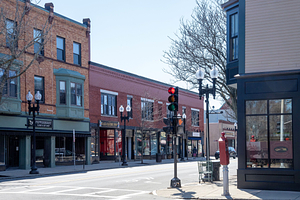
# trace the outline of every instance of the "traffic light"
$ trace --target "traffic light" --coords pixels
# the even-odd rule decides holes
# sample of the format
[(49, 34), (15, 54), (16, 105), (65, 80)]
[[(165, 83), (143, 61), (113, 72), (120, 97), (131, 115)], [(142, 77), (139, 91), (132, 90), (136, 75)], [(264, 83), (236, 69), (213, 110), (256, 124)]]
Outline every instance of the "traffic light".
[(163, 126), (163, 131), (167, 133), (172, 133), (173, 132), (172, 119), (170, 118), (163, 118), (163, 122), (168, 126), (164, 127)]
[(179, 118), (177, 122), (177, 126), (176, 133), (179, 134), (184, 134), (184, 128), (183, 119)]
[(178, 111), (178, 87), (171, 87), (168, 89), (168, 93), (171, 95), (168, 97), (168, 101), (171, 103), (168, 107), (168, 110), (173, 111)]

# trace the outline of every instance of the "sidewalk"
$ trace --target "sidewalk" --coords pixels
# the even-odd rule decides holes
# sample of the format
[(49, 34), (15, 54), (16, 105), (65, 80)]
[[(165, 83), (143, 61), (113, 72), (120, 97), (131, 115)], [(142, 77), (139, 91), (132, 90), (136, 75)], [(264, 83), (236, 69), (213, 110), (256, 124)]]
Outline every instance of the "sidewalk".
[[(185, 184), (180, 188), (168, 188), (166, 187), (152, 192), (154, 193), (152, 194), (162, 197), (177, 199), (255, 199), (290, 200), (300, 200), (300, 192), (284, 191), (259, 190), (247, 189), (237, 189), (237, 176), (229, 176), (229, 190), (230, 196), (222, 196), (223, 190), (223, 181), (215, 181), (212, 183), (199, 183), (197, 182), (193, 183)], [(111, 161), (100, 161), (100, 164), (86, 165), (77, 165), (75, 168), (73, 165), (67, 166), (59, 166), (52, 168), (38, 168), (39, 174), (29, 174), (30, 170), (16, 169), (9, 169), (6, 171), (0, 171), (0, 182), (14, 178), (41, 176), (69, 173), (77, 173), (85, 171), (99, 170), (117, 168), (126, 168), (120, 164), (122, 163)], [(152, 165), (172, 163), (175, 161), (172, 159), (168, 159), (164, 160), (163, 159), (161, 163), (157, 163), (155, 159), (153, 160), (144, 160), (144, 165)], [(140, 161), (128, 161), (128, 167), (132, 167), (143, 166)], [(189, 162), (194, 162), (202, 159), (200, 158), (189, 160)]]
[(300, 192), (284, 191), (261, 190), (247, 189), (237, 189), (237, 177), (230, 177), (229, 184), (229, 190), (230, 196), (222, 196), (223, 192), (223, 181), (215, 181), (212, 183), (195, 183), (187, 184), (181, 187), (182, 188), (177, 188), (163, 189), (155, 191), (154, 193), (159, 196), (177, 199), (208, 199), (212, 200), (217, 199), (234, 199), (238, 200), (247, 199), (257, 199), (280, 200), (300, 200)]

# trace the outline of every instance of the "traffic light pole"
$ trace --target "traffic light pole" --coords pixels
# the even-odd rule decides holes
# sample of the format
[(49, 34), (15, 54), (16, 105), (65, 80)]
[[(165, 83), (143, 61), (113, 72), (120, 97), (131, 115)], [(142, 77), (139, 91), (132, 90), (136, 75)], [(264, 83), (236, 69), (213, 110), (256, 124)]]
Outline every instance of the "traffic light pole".
[(174, 149), (173, 154), (174, 152), (174, 177), (175, 178), (171, 179), (171, 182), (170, 187), (172, 188), (176, 188), (181, 187), (181, 182), (179, 178), (177, 176), (177, 132), (176, 128), (177, 124), (177, 112), (175, 109), (174, 113), (173, 120), (173, 127)]

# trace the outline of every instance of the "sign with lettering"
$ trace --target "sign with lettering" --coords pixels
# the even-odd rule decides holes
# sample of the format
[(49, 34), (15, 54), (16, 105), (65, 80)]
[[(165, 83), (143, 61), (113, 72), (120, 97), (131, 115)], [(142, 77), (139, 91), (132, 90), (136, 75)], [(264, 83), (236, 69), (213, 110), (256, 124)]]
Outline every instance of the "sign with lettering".
[[(40, 120), (35, 120), (35, 125), (36, 127), (47, 128), (52, 128), (52, 121)], [(28, 119), (28, 126), (33, 126), (33, 119)]]
[(119, 128), (119, 122), (109, 121), (105, 121), (99, 120), (99, 127), (103, 127), (114, 128)]

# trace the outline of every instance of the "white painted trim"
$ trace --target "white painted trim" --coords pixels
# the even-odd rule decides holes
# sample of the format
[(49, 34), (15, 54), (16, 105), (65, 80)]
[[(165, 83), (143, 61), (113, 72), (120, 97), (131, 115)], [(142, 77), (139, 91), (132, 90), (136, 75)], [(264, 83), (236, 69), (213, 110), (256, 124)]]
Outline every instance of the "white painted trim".
[(117, 97), (118, 93), (119, 92), (114, 92), (106, 90), (100, 89), (100, 92), (103, 93), (107, 94), (116, 95)]
[(200, 112), (200, 110), (195, 108), (191, 108), (191, 110)]
[(159, 101), (158, 100), (158, 104), (163, 104), (163, 102)]
[(127, 95), (127, 98), (133, 98), (133, 96), (131, 95)]
[(143, 98), (140, 99), (143, 101), (154, 102), (154, 100)]

